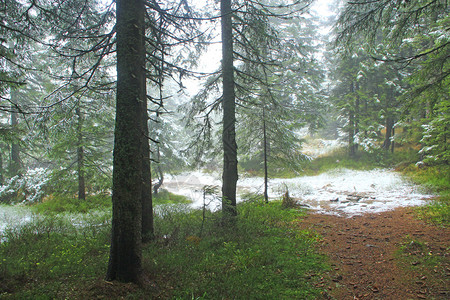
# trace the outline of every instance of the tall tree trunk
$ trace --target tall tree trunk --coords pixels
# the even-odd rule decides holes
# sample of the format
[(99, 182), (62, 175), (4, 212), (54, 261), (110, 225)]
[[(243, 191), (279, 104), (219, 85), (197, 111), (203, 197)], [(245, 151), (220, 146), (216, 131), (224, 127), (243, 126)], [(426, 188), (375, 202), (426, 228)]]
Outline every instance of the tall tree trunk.
[[(359, 89), (359, 85), (358, 82), (355, 82), (355, 91), (356, 95), (354, 111), (354, 134), (355, 138), (359, 133), (359, 130), (360, 126), (359, 121), (361, 117), (360, 116), (360, 96), (358, 93)], [(358, 143), (353, 143), (354, 150), (353, 151), (353, 152), (355, 156), (358, 149)]]
[(233, 59), (233, 44), (231, 0), (221, 0), (221, 9), (222, 49), (222, 55), (223, 103), (223, 131), (222, 136), (224, 156), (222, 196), (222, 208), (224, 221), (227, 222), (237, 215), (236, 204), (236, 187), (238, 178), (237, 165), (237, 149), (235, 127), (235, 90)]
[[(10, 152), (10, 165), (9, 170), (11, 176), (21, 175), (21, 171), (22, 165), (20, 157), (20, 146), (17, 140), (15, 139), (11, 145)], [(11, 109), (10, 123), (12, 130), (17, 130), (18, 124), (18, 114), (16, 106), (12, 104)], [(16, 90), (11, 90), (11, 97), (12, 103), (18, 104), (18, 96)]]
[(113, 167), (113, 180), (112, 197), (113, 207), (111, 244), (108, 268), (106, 276), (107, 280), (117, 280), (123, 282), (141, 282), (142, 276), (141, 258), (142, 254), (142, 211), (143, 175), (143, 143), (147, 142), (143, 133), (143, 104), (146, 100), (145, 89), (145, 50), (144, 46), (145, 12), (144, 0), (116, 0), (117, 64), (117, 87), (115, 133)]
[(383, 145), (383, 150), (384, 148), (387, 152), (390, 149), (391, 145), (391, 139), (393, 130), (394, 122), (393, 118), (387, 115), (385, 124), (386, 130), (385, 137)]
[[(142, 189), (142, 241), (147, 242), (151, 241), (154, 237), (153, 215), (152, 192), (152, 184), (150, 154), (150, 150), (148, 136), (148, 122), (147, 103), (146, 99), (143, 103), (142, 113), (143, 111), (143, 127), (145, 139), (143, 145), (142, 151), (142, 155), (143, 159), (142, 164), (143, 169), (142, 172), (143, 179), (142, 180), (143, 184)], [(146, 95), (145, 84), (145, 77), (143, 82), (144, 91), (144, 95)]]
[[(355, 140), (355, 136), (356, 132), (355, 127), (355, 111), (356, 111), (354, 102), (353, 104), (352, 102), (349, 109), (349, 115), (348, 136), (348, 140), (349, 156), (351, 157), (355, 157), (356, 153)], [(352, 95), (355, 93), (355, 89), (354, 84), (355, 83), (351, 82), (350, 91)]]
[(82, 100), (79, 100), (76, 109), (76, 114), (78, 119), (77, 122), (77, 161), (78, 183), (78, 200), (85, 200), (86, 198), (85, 180), (84, 163), (84, 159), (83, 136), (82, 132), (83, 124), (83, 116), (81, 111), (80, 102)]
[(160, 148), (159, 144), (156, 145), (157, 149), (156, 153), (157, 157), (156, 156), (157, 164), (157, 169), (159, 178), (157, 183), (153, 185), (153, 193), (156, 195), (158, 193), (159, 189), (162, 185), (164, 181), (164, 175), (163, 171), (161, 167), (161, 161)]
[(263, 101), (263, 139), (264, 147), (263, 151), (264, 159), (264, 198), (266, 203), (270, 202), (269, 201), (268, 196), (268, 156), (267, 151), (268, 146), (266, 127), (266, 112), (265, 101)]
[(356, 153), (355, 144), (354, 138), (355, 139), (354, 119), (354, 114), (350, 110), (349, 115), (349, 122), (348, 137), (348, 141), (349, 153), (350, 157), (355, 157)]
[[(392, 140), (391, 145), (391, 153), (394, 153), (395, 147), (395, 142), (396, 141)], [(393, 127), (392, 130), (392, 136), (395, 136), (395, 127)]]
[(4, 181), (4, 177), (3, 162), (3, 156), (1, 148), (0, 149), (0, 185), (3, 185)]

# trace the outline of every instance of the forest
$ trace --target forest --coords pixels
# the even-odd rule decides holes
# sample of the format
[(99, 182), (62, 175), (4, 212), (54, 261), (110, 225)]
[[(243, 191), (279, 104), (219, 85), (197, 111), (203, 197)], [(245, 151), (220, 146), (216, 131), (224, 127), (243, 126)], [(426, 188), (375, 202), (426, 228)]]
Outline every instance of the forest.
[(443, 0), (0, 0), (0, 298), (10, 299), (449, 299), (450, 205), (450, 2)]

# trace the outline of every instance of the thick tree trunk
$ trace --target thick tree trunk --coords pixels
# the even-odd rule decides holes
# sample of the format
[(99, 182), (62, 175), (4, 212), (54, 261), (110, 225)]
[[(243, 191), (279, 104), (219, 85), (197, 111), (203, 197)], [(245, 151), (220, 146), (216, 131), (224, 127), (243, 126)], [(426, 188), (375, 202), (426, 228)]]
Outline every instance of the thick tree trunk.
[(78, 103), (76, 109), (76, 114), (78, 119), (77, 122), (77, 162), (78, 184), (78, 200), (85, 200), (86, 198), (85, 180), (84, 163), (84, 159), (83, 136), (82, 132), (83, 122), (83, 118), (80, 106), (80, 103)]
[(116, 7), (117, 19), (116, 23), (117, 41), (117, 90), (115, 136), (114, 146), (112, 202), (113, 202), (112, 233), (109, 263), (107, 273), (106, 280), (117, 280), (123, 282), (141, 282), (142, 274), (141, 260), (142, 252), (142, 211), (143, 175), (143, 142), (147, 142), (143, 133), (143, 111), (142, 113), (143, 103), (146, 99), (144, 83), (145, 83), (145, 66), (144, 29), (145, 8), (143, 0), (116, 0)]
[(237, 149), (235, 127), (235, 103), (233, 55), (233, 44), (231, 0), (221, 0), (221, 6), (222, 50), (222, 66), (223, 88), (223, 131), (222, 136), (224, 156), (222, 196), (222, 208), (224, 221), (227, 222), (237, 215), (236, 204), (236, 187), (238, 178), (237, 167)]

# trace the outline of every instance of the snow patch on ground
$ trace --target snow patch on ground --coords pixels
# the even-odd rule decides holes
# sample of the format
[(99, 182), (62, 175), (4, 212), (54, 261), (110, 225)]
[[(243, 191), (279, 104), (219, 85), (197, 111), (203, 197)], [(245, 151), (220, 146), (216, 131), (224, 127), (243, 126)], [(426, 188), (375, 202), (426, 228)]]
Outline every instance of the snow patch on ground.
[(4, 241), (1, 235), (7, 228), (12, 225), (15, 227), (19, 227), (31, 221), (33, 216), (32, 212), (28, 208), (21, 206), (0, 205), (0, 243)]
[[(366, 171), (357, 171), (345, 169), (340, 169), (314, 176), (306, 176), (289, 179), (270, 179), (269, 184), (269, 198), (278, 200), (287, 189), (291, 197), (295, 198), (299, 204), (321, 213), (349, 216), (367, 213), (376, 213), (406, 206), (416, 206), (425, 205), (434, 195), (426, 194), (422, 188), (404, 179), (398, 173), (385, 169)], [(192, 200), (192, 208), (202, 208), (204, 204), (213, 211), (221, 208), (220, 192), (221, 188), (221, 179), (219, 174), (196, 171), (173, 176), (168, 176), (162, 187), (174, 193), (186, 196)], [(1, 235), (8, 226), (13, 226), (17, 228), (33, 220), (35, 216), (28, 207), (0, 205), (0, 244), (1, 242)], [(238, 182), (238, 201), (242, 201), (241, 195), (249, 192), (263, 194), (263, 178), (257, 177), (241, 177)], [(81, 218), (68, 215), (73, 225), (81, 226), (86, 222)], [(204, 192), (205, 187), (215, 187), (217, 192), (212, 194)]]
[[(269, 198), (274, 199), (279, 198), (286, 191), (302, 205), (321, 213), (351, 216), (359, 214), (380, 212), (406, 206), (418, 206), (426, 204), (434, 195), (426, 194), (421, 187), (413, 184), (397, 173), (386, 169), (380, 169), (368, 171), (357, 171), (345, 169), (340, 169), (314, 176), (306, 176), (289, 179), (273, 179), (269, 181)], [(206, 186), (217, 186), (217, 190), (220, 191), (221, 181), (219, 175), (198, 172), (186, 173), (168, 178), (162, 187), (174, 193), (184, 195), (193, 200), (192, 207), (201, 208), (205, 202), (211, 210), (220, 209), (220, 194), (212, 195), (205, 195), (202, 189)], [(263, 193), (263, 179), (258, 177), (241, 178), (238, 182), (238, 202), (241, 200), (239, 196), (247, 192), (256, 193)]]

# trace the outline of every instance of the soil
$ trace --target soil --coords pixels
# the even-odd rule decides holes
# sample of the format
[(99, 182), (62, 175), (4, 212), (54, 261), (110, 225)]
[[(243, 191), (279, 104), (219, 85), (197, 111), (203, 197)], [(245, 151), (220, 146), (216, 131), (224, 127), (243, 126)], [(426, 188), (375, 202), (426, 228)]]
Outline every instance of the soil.
[(412, 208), (399, 208), (392, 211), (374, 214), (365, 214), (360, 216), (344, 217), (313, 213), (309, 213), (299, 226), (321, 235), (320, 251), (328, 257), (331, 270), (324, 276), (319, 279), (318, 285), (328, 291), (322, 294), (325, 299), (450, 299), (450, 243), (450, 229), (428, 224), (416, 218)]

